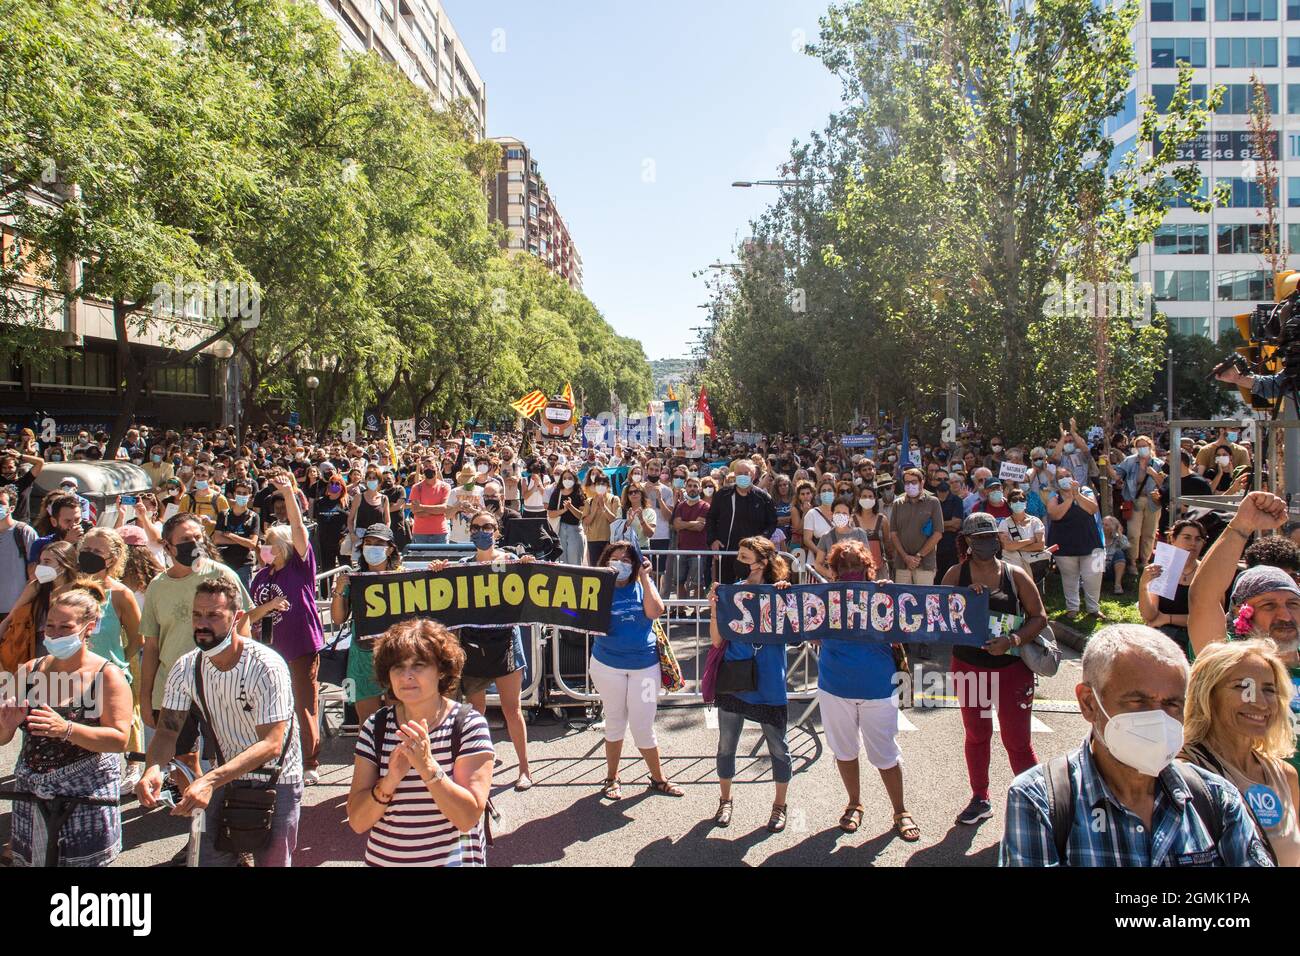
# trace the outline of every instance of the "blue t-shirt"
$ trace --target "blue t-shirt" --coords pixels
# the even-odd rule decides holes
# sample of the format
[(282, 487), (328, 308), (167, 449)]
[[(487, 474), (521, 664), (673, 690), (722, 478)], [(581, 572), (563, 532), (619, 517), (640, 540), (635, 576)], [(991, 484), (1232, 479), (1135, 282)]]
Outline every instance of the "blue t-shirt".
[(895, 670), (892, 648), (887, 644), (828, 639), (822, 641), (818, 664), (818, 688), (840, 698), (859, 700), (877, 700), (891, 697), (895, 690), (894, 678)]
[(638, 670), (657, 665), (659, 658), (651, 619), (644, 612), (644, 592), (640, 581), (636, 580), (630, 585), (616, 588), (612, 607), (610, 631), (605, 635), (596, 637), (593, 642), (592, 655), (597, 661), (611, 668), (630, 670)]
[(787, 646), (782, 644), (755, 644), (728, 640), (724, 660), (734, 661), (747, 660), (757, 655), (758, 662), (757, 669), (758, 673), (757, 690), (750, 692), (743, 692), (733, 695), (748, 703), (781, 706), (787, 704), (786, 682), (787, 664)]

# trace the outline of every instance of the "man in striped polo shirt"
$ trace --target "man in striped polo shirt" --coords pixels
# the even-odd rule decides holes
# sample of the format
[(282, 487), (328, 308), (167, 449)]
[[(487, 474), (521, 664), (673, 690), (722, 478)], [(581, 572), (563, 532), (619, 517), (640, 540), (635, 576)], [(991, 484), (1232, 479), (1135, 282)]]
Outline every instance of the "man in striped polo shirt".
[[(177, 660), (168, 674), (162, 708), (146, 760), (148, 767), (136, 790), (145, 808), (158, 806), (163, 784), (163, 767), (174, 756), (177, 737), (194, 703), (198, 704), (205, 739), (215, 742), (219, 762), (187, 787), (172, 814), (186, 817), (196, 810), (206, 810), (207, 817), (200, 853), (200, 866), (235, 866), (239, 856), (215, 846), (227, 786), (276, 787), (276, 800), (268, 845), (252, 852), (256, 867), (290, 867), (296, 843), (303, 787), (301, 746), (295, 723), (292, 687), (288, 668), (281, 656), (269, 647), (241, 636), (236, 629), (247, 612), (240, 610), (238, 585), (220, 577), (199, 583), (193, 601), (193, 636), (197, 647)], [(202, 681), (202, 695), (197, 691), (196, 672)]]

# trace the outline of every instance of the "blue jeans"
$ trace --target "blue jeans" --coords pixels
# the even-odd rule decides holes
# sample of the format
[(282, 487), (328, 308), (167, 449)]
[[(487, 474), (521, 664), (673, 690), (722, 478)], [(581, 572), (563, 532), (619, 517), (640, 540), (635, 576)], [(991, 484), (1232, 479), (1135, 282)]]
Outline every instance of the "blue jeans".
[(442, 534), (412, 534), (412, 544), (447, 544), (449, 536), (446, 532)]
[(252, 573), (252, 565), (248, 564), (244, 564), (232, 569), (244, 586), (245, 590), (249, 589)]
[[(720, 779), (729, 780), (734, 778), (736, 770), (736, 752), (745, 719), (742, 715), (719, 709), (719, 738), (717, 756), (717, 772)], [(784, 731), (773, 724), (760, 724), (772, 763), (775, 783), (788, 783), (792, 776), (792, 766), (789, 748)]]
[[(303, 788), (302, 782), (276, 785), (277, 796), (270, 841), (264, 849), (253, 851), (255, 867), (288, 867), (292, 865), (292, 854), (296, 846)], [(225, 786), (214, 791), (206, 813), (205, 828), (202, 837), (200, 852), (200, 867), (235, 867), (238, 862), (237, 854), (216, 850), (215, 843), (219, 813), (224, 796)]]
[(575, 565), (585, 565), (587, 556), (583, 532), (580, 525), (560, 523), (559, 541), (562, 552), (560, 563)]

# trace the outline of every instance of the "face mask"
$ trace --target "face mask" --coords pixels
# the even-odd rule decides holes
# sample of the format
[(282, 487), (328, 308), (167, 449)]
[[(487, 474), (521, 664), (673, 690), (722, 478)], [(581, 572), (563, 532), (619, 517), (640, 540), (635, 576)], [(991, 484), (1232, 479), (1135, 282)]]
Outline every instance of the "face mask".
[(490, 468), (485, 464), (481, 464), (477, 466), (476, 470), (479, 475), (486, 474)]
[(78, 554), (78, 565), (80, 570), (88, 574), (96, 574), (104, 570), (107, 566), (106, 560), (100, 555), (91, 551), (83, 551)]
[(713, 496), (714, 490), (711, 486), (707, 488), (703, 489), (702, 494), (705, 499), (711, 498)]
[(632, 567), (630, 563), (623, 561), (612, 561), (609, 566), (616, 571), (618, 583), (622, 584), (630, 578), (632, 573)]
[(10, 511), (9, 506), (5, 505), (0, 505), (0, 521), (4, 520), (9, 517)]
[(562, 485), (564, 489), (569, 490), (574, 486), (574, 480), (566, 478), (562, 481)]
[(736, 477), (735, 482), (736, 487), (743, 490), (748, 489), (752, 483), (752, 478), (748, 475), (740, 475)]
[(180, 565), (186, 567), (193, 567), (198, 557), (198, 546), (196, 542), (191, 541), (187, 541), (175, 546), (176, 553), (175, 558), (175, 562)]
[(1237, 442), (1240, 433), (1234, 432), (1227, 432), (1227, 440), (1231, 443)]
[(1073, 488), (1074, 482), (1072, 478), (1064, 477), (1059, 480), (1059, 486), (1061, 490), (1069, 490)]
[(259, 547), (259, 553), (263, 564), (269, 565), (273, 563), (275, 554), (273, 546), (268, 545), (264, 545)]
[(70, 635), (60, 637), (44, 636), (43, 643), (46, 650), (58, 660), (66, 660), (72, 657), (83, 647), (82, 632), (78, 631)]
[(151, 456), (152, 463), (156, 464), (160, 464), (162, 461), (162, 456), (156, 454)]
[(875, 498), (871, 497), (863, 497), (859, 499), (859, 504), (862, 509), (870, 511), (874, 509), (875, 505)]
[(1142, 446), (1138, 448), (1138, 455), (1143, 458), (1150, 457), (1151, 453), (1151, 449), (1147, 446)]
[(1003, 450), (1003, 446), (999, 444), (991, 445), (991, 450), (995, 453), (999, 453)]
[(1231, 458), (1227, 456), (1216, 457), (1216, 462), (1220, 469), (1228, 468), (1231, 464)]
[(495, 541), (495, 534), (490, 531), (475, 531), (470, 536), (471, 542), (477, 550), (484, 551), (490, 550), (493, 546)]
[(1182, 749), (1184, 738), (1184, 726), (1163, 710), (1123, 713), (1113, 717), (1106, 713), (1098, 695), (1094, 692), (1097, 705), (1108, 721), (1101, 738), (1112, 756), (1127, 766), (1145, 775), (1155, 777), (1167, 766)]
[(696, 492), (687, 492), (686, 497), (688, 501), (695, 502), (700, 499), (700, 494)]
[(215, 636), (200, 638), (199, 633), (194, 633), (194, 642), (204, 656), (210, 658), (220, 654), (233, 644), (234, 625), (230, 629), (222, 640), (217, 643)]
[(921, 490), (920, 485), (914, 482), (905, 483), (905, 492), (908, 497), (916, 497), (920, 495)]
[(47, 565), (42, 565), (38, 564), (34, 572), (35, 578), (39, 583), (44, 584), (54, 581), (58, 576), (58, 570)]
[(641, 481), (642, 476), (642, 472), (633, 472), (631, 475), (631, 480), (635, 482)]
[(423, 470), (423, 475), (425, 479), (430, 480), (434, 479), (436, 475), (436, 471), (431, 468), (427, 468)]
[(1026, 509), (1026, 502), (1018, 502), (1010, 503), (1010, 510), (1015, 514), (1022, 514)]
[(685, 483), (685, 478), (678, 477), (674, 478), (672, 483), (674, 487), (679, 489), (684, 487)]
[(388, 550), (386, 546), (363, 546), (362, 553), (364, 559), (368, 566), (372, 567), (385, 565), (388, 559)]
[(370, 479), (366, 481), (366, 485), (368, 490), (373, 491), (378, 490), (379, 486), (379, 481), (376, 479)]
[(1075, 452), (1075, 444), (1072, 442), (1066, 442), (1063, 447), (1064, 452), (1068, 454)]
[(195, 484), (195, 488), (200, 491), (207, 490), (209, 486), (209, 481), (201, 479), (196, 479)]
[(238, 507), (242, 508), (246, 507), (251, 497), (247, 495), (236, 495), (234, 498), (235, 503)]
[(994, 491), (989, 494), (990, 503), (997, 505), (1002, 504), (1004, 499), (1004, 493), (1000, 491)]
[(837, 513), (832, 516), (832, 523), (837, 528), (842, 528), (847, 527), (850, 521), (850, 516), (842, 513)]
[(822, 505), (830, 506), (833, 503), (835, 496), (833, 492), (823, 492), (819, 494), (819, 499)]
[(342, 486), (336, 483), (329, 484), (328, 490), (330, 494), (339, 495), (344, 491)]
[(1000, 543), (996, 536), (987, 535), (972, 538), (969, 543), (970, 550), (973, 556), (982, 560), (989, 560), (997, 555)]

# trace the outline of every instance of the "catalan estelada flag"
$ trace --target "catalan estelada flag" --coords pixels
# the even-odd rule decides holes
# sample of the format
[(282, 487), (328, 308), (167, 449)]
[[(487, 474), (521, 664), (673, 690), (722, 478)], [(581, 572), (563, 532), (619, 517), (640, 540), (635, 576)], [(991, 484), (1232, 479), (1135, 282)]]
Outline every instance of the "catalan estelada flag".
[(696, 428), (698, 433), (707, 434), (711, 436), (715, 434), (715, 426), (707, 398), (706, 388), (701, 385), (697, 403)]
[(530, 417), (546, 406), (548, 400), (546, 394), (540, 390), (533, 390), (510, 405), (523, 417)]
[(678, 401), (677, 397), (671, 384), (667, 385), (667, 399), (670, 401)]
[(561, 397), (569, 404), (571, 409), (576, 409), (576, 403), (570, 382), (566, 382)]

